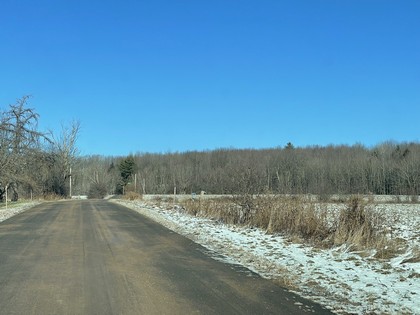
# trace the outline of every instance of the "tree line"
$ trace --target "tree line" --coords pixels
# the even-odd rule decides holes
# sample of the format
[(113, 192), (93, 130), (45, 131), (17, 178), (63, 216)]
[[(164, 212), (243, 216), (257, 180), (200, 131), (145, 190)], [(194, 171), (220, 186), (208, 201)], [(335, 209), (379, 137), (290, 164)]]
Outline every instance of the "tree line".
[(420, 143), (408, 143), (385, 142), (369, 148), (359, 144), (350, 146), (346, 145), (313, 146), (301, 148), (295, 147), (290, 143), (283, 147), (267, 149), (220, 149), (209, 151), (196, 151), (177, 153), (154, 154), (150, 153), (140, 153), (124, 157), (108, 157), (98, 156), (84, 157), (79, 160), (78, 186), (81, 193), (88, 190), (92, 183), (103, 188), (108, 193), (123, 193), (123, 191), (134, 190), (141, 194), (171, 194), (175, 192), (187, 194), (205, 192), (209, 194), (261, 194), (265, 193), (284, 194), (314, 194), (324, 197), (335, 194), (420, 195)]
[(25, 96), (0, 112), (0, 200), (4, 200), (7, 191), (12, 200), (32, 195), (48, 197), (53, 196), (88, 195), (92, 197), (101, 197), (107, 194), (122, 194), (128, 191), (134, 191), (141, 194), (187, 194), (205, 192), (209, 194), (313, 194), (324, 197), (334, 194), (370, 194), (419, 196), (420, 192), (420, 143), (414, 142), (407, 143), (387, 142), (371, 147), (360, 145), (341, 145), (294, 147), (291, 142), (282, 147), (263, 149), (221, 149), (206, 151), (194, 151), (159, 154), (153, 153), (139, 153), (121, 157), (105, 156), (78, 156), (77, 139), (81, 125), (77, 121), (63, 127), (58, 135), (51, 131), (45, 132), (38, 129), (39, 114), (28, 106), (29, 97)]

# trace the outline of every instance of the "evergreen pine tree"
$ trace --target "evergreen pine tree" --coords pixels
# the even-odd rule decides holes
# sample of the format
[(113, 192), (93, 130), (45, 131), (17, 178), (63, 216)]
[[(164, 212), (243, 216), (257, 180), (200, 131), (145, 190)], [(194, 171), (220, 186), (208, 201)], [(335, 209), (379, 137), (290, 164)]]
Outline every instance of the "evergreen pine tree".
[(121, 177), (122, 185), (123, 186), (127, 185), (129, 183), (131, 176), (135, 173), (136, 169), (136, 165), (133, 156), (130, 156), (120, 162), (119, 167)]

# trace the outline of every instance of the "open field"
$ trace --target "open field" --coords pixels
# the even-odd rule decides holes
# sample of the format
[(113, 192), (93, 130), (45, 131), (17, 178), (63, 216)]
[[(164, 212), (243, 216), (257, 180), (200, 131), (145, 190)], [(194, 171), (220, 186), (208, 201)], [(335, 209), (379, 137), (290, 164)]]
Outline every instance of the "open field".
[[(227, 224), (213, 218), (191, 215), (175, 201), (165, 202), (161, 195), (157, 200), (146, 196), (145, 201), (117, 201), (152, 218), (179, 233), (185, 235), (209, 249), (209, 253), (215, 258), (240, 264), (266, 277), (279, 282), (303, 296), (310, 298), (326, 306), (337, 313), (348, 314), (420, 314), (420, 205), (404, 203), (385, 203), (386, 198), (382, 198), (382, 202), (374, 205), (374, 210), (385, 224), (381, 227), (388, 240), (383, 249), (374, 248), (355, 251), (350, 243), (323, 249), (282, 233), (269, 234), (266, 230), (250, 226)], [(326, 205), (331, 213), (338, 212), (345, 206), (341, 203), (330, 203)], [(395, 197), (390, 197), (392, 201), (397, 201)]]

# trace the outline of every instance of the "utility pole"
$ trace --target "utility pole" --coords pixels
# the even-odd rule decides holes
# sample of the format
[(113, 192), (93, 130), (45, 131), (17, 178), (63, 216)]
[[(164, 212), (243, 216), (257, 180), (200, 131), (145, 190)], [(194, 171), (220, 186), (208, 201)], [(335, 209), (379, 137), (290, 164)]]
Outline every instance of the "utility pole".
[(6, 200), (5, 198), (6, 202), (6, 211), (8, 207), (8, 185), (10, 184), (6, 184), (5, 189), (5, 194)]
[(72, 170), (70, 166), (69, 182), (69, 188), (70, 200), (72, 197)]
[(173, 204), (173, 208), (175, 208), (175, 202), (177, 190), (175, 185), (174, 187), (174, 191)]

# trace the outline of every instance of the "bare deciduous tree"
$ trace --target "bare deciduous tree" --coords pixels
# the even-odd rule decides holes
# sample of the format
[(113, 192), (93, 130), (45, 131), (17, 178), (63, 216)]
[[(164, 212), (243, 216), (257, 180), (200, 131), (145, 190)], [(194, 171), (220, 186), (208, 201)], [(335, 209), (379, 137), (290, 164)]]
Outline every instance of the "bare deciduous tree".
[(69, 195), (70, 191), (70, 184), (72, 168), (73, 168), (76, 162), (79, 151), (76, 145), (78, 136), (80, 131), (80, 121), (74, 121), (68, 126), (62, 125), (61, 133), (57, 136), (52, 133), (52, 138), (53, 140), (49, 150), (49, 160), (52, 161), (49, 172), (48, 184), (44, 193), (48, 194), (50, 193), (65, 196)]
[(39, 115), (33, 109), (26, 107), (28, 102), (29, 96), (24, 96), (13, 105), (9, 105), (9, 109), (1, 113), (0, 124), (0, 199), (4, 198), (7, 188), (11, 188), (13, 192), (12, 200), (17, 200), (18, 196), (18, 188), (20, 184), (25, 183), (31, 185), (36, 181), (33, 178), (33, 173), (29, 171), (28, 166), (32, 163), (34, 158), (40, 150), (40, 140), (43, 139), (49, 141), (45, 134), (37, 130), (37, 127)]

